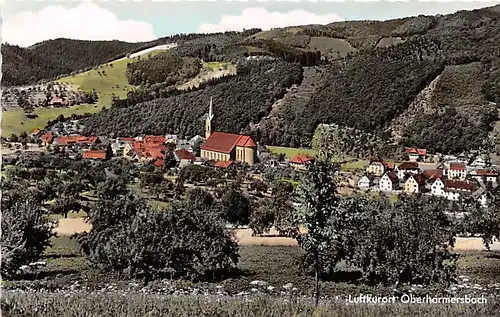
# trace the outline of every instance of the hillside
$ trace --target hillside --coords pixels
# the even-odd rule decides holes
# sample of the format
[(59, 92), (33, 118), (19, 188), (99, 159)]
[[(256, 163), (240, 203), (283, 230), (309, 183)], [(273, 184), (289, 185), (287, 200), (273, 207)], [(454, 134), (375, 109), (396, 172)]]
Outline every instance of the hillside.
[[(157, 58), (130, 66), (128, 82), (143, 86), (126, 95), (120, 82), (120, 101), (115, 101), (113, 109), (86, 119), (87, 133), (106, 133), (125, 134), (150, 131), (191, 134), (200, 132), (200, 117), (212, 93), (220, 114), (219, 129), (235, 132), (251, 131), (258, 140), (269, 145), (300, 147), (309, 146), (316, 126), (320, 123), (335, 123), (374, 133), (383, 138), (396, 141), (403, 145), (419, 146), (446, 153), (455, 153), (479, 148), (498, 119), (497, 104), (500, 99), (500, 6), (470, 11), (464, 11), (442, 16), (419, 16), (386, 21), (357, 21), (337, 22), (327, 25), (311, 25), (275, 29), (268, 31), (252, 30), (180, 37), (175, 41), (178, 45), (168, 58)], [(204, 65), (208, 63), (240, 63), (251, 56), (266, 60), (279, 69), (283, 62), (293, 65), (301, 64), (304, 80), (296, 80), (295, 70), (272, 78), (251, 66), (240, 67), (236, 76), (229, 72), (227, 76), (196, 88), (183, 91), (174, 89), (190, 87), (185, 81), (200, 76), (197, 59)], [(237, 90), (243, 82), (249, 83), (245, 73), (250, 73), (256, 84)], [(233, 109), (236, 105), (244, 107), (236, 116), (230, 111), (226, 115), (222, 109)], [(271, 91), (255, 89), (264, 83), (272, 84)], [(172, 109), (181, 113), (178, 118), (170, 116)], [(177, 59), (184, 66), (172, 66)], [(143, 42), (142, 49), (152, 44)]]

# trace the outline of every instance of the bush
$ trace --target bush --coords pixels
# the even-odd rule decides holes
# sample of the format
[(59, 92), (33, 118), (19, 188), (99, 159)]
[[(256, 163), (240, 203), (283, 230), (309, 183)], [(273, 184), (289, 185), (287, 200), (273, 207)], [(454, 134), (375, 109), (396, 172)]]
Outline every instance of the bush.
[(2, 278), (12, 278), (16, 276), (20, 267), (40, 259), (45, 249), (50, 245), (49, 239), (56, 235), (53, 231), (55, 223), (48, 220), (37, 199), (34, 199), (29, 192), (23, 192), (19, 195), (3, 195), (1, 205), (2, 214), (1, 221), (1, 239), (0, 237), (2, 251), (1, 262), (1, 272)]
[(81, 235), (79, 239), (83, 249), (91, 263), (104, 271), (117, 272), (129, 278), (144, 278), (145, 283), (154, 278), (184, 278), (196, 280), (217, 279), (229, 273), (238, 260), (238, 246), (218, 214), (212, 210), (210, 205), (195, 204), (192, 200), (174, 203), (168, 210), (152, 211), (145, 201), (127, 193), (120, 196), (104, 196), (89, 213), (93, 229), (87, 234)]

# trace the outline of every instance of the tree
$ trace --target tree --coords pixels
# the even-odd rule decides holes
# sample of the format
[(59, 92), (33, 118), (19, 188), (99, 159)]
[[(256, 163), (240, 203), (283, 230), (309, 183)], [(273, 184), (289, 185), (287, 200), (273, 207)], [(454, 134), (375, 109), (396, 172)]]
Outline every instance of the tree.
[(152, 211), (145, 201), (128, 192), (114, 198), (103, 196), (100, 200), (89, 212), (89, 218), (93, 226), (90, 232), (79, 237), (82, 248), (90, 261), (99, 268), (105, 271), (117, 272), (130, 278), (143, 278), (146, 285), (153, 278), (187, 278), (196, 280), (215, 279), (225, 276), (238, 262), (238, 247), (230, 231), (225, 228), (225, 224), (217, 213), (213, 212), (211, 204), (200, 204), (190, 199), (172, 204), (170, 208), (161, 212)]
[(2, 200), (1, 235), (0, 239), (2, 251), (1, 262), (1, 274), (3, 278), (11, 278), (16, 276), (20, 267), (40, 259), (44, 251), (50, 244), (50, 238), (55, 236), (54, 228), (56, 222), (49, 221), (36, 198), (31, 200), (31, 196), (28, 191), (23, 191), (14, 196), (3, 194)]
[(348, 259), (350, 263), (360, 268), (366, 281), (376, 284), (392, 285), (396, 288), (401, 284), (423, 284), (428, 285), (434, 283), (448, 284), (453, 278), (455, 273), (455, 268), (454, 264), (455, 256), (449, 252), (448, 247), (454, 245), (455, 228), (445, 211), (452, 210), (449, 206), (449, 202), (445, 200), (416, 195), (402, 195), (396, 203), (383, 196), (380, 200), (366, 199), (351, 199), (353, 213), (355, 217), (350, 222), (352, 226)]
[(250, 217), (252, 208), (251, 202), (248, 197), (244, 195), (240, 188), (239, 184), (237, 182), (227, 185), (222, 191), (223, 193), (220, 200), (220, 206), (225, 219), (231, 224), (237, 226), (241, 226), (248, 225), (250, 221)]
[(497, 187), (489, 192), (484, 193), (487, 195), (487, 206), (482, 206), (475, 199), (471, 200), (463, 201), (462, 204), (465, 208), (466, 214), (462, 224), (462, 232), (481, 236), (484, 245), (489, 251), (489, 245), (493, 243), (495, 237), (500, 239), (500, 189)]
[(335, 173), (338, 169), (337, 165), (333, 164), (329, 153), (324, 156), (320, 155), (313, 163), (308, 164), (304, 178), (298, 190), (298, 205), (297, 212), (298, 222), (302, 224), (306, 227), (307, 232), (297, 236), (298, 245), (306, 252), (304, 262), (313, 266), (315, 275), (315, 300), (317, 306), (319, 299), (319, 283), (320, 275), (326, 271), (331, 271), (335, 264), (343, 258), (343, 248), (340, 237), (341, 232), (348, 219), (347, 210), (339, 204), (340, 199), (337, 190), (337, 186), (335, 178)]

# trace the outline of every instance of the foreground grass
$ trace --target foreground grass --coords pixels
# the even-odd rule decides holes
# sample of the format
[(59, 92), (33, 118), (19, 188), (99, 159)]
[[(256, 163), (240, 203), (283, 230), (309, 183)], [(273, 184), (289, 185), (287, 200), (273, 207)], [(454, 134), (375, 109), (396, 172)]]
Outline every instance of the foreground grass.
[(361, 317), (388, 316), (398, 317), (407, 316), (498, 316), (497, 308), (494, 303), (483, 305), (418, 305), (412, 304), (374, 305), (361, 304), (357, 305), (346, 305), (342, 302), (326, 302), (315, 308), (311, 303), (303, 301), (289, 301), (267, 297), (258, 297), (251, 300), (232, 298), (210, 298), (198, 296), (172, 297), (137, 294), (89, 294), (84, 296), (80, 294), (61, 296), (61, 294), (33, 293), (15, 293), (5, 292), (2, 297), (1, 303), (2, 315), (6, 317), (29, 316), (64, 317), (97, 316), (117, 317), (170, 316), (175, 317), (200, 316), (269, 317), (307, 316), (328, 317), (357, 316)]

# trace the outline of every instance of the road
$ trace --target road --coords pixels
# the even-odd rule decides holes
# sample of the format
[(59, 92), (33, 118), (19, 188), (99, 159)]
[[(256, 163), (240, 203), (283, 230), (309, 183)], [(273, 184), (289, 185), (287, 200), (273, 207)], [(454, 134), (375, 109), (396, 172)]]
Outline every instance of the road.
[[(296, 246), (297, 244), (296, 239), (274, 236), (278, 233), (272, 230), (268, 236), (258, 237), (253, 237), (250, 229), (235, 229), (235, 235), (240, 245), (262, 245), (285, 246)], [(91, 229), (91, 225), (87, 223), (81, 218), (70, 218), (66, 219), (60, 219), (58, 227), (56, 228), (56, 232), (60, 235), (71, 235), (75, 233), (79, 233), (88, 231)], [(480, 251), (485, 249), (480, 238), (457, 238), (456, 244), (454, 250), (457, 251)], [(492, 251), (500, 251), (500, 243), (498, 241), (489, 246)]]

